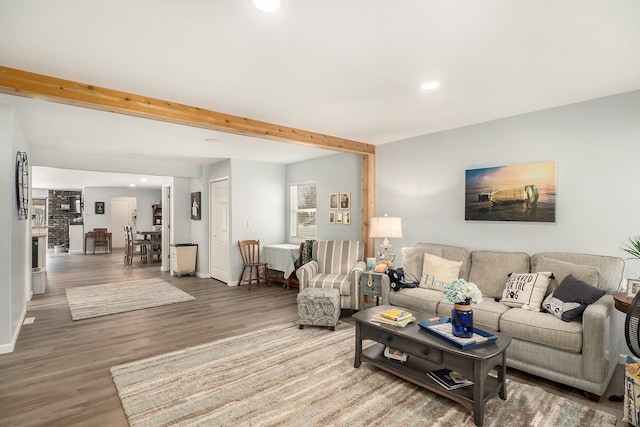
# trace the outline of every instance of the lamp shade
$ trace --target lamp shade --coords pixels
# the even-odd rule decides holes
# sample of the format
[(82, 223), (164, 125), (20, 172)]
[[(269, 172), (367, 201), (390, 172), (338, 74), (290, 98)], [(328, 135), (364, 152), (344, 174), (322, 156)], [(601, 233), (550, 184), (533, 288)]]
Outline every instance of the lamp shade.
[(369, 238), (403, 238), (402, 227), (402, 221), (400, 217), (393, 217), (385, 216), (383, 217), (372, 217), (370, 220), (370, 229)]

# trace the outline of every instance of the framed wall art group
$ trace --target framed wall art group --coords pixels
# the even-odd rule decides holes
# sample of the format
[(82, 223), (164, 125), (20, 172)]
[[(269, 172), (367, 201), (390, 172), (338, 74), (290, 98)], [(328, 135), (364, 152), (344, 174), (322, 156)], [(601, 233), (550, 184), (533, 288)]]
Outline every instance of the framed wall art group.
[(351, 205), (351, 192), (343, 192), (337, 193), (329, 193), (329, 224), (338, 224), (351, 225), (351, 215), (350, 211)]

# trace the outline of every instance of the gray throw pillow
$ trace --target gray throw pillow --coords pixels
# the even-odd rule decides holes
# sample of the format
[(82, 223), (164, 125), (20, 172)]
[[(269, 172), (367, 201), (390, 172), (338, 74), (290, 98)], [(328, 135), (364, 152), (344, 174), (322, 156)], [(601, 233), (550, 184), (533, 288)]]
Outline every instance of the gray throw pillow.
[(547, 311), (564, 321), (568, 322), (583, 313), (587, 306), (595, 302), (607, 293), (606, 292), (572, 276), (574, 275), (570, 275), (565, 278), (557, 289), (545, 299), (542, 305), (543, 310)]

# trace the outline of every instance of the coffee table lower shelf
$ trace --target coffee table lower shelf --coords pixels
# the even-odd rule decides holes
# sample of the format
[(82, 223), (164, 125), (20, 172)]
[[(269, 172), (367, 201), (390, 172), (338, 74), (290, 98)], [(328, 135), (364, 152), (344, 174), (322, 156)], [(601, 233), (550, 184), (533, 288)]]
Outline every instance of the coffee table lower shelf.
[[(356, 320), (354, 368), (359, 368), (362, 361), (368, 362), (390, 373), (452, 400), (473, 412), (474, 424), (481, 427), (484, 421), (484, 409), (487, 402), (497, 395), (503, 400), (507, 399), (506, 377), (506, 350), (512, 339), (507, 335), (495, 332), (497, 338), (495, 342), (467, 349), (461, 349), (433, 335), (421, 330), (417, 323), (435, 317), (431, 314), (413, 311), (416, 322), (401, 328), (380, 324), (374, 321), (376, 314), (395, 307), (387, 305), (364, 309), (352, 316)], [(473, 382), (471, 385), (453, 390), (447, 390), (428, 376), (426, 372), (446, 368), (456, 371)], [(405, 363), (384, 357), (384, 350), (387, 345), (397, 350), (407, 353), (409, 357)], [(374, 343), (365, 348), (365, 344)]]
[[(383, 353), (384, 353), (385, 344), (376, 343), (367, 348), (362, 350), (361, 360), (369, 362), (379, 368), (422, 387), (455, 401), (472, 411), (474, 410), (474, 385), (451, 390), (445, 389), (426, 374), (429, 371), (443, 368), (444, 366), (435, 364), (422, 359), (411, 354), (406, 362), (402, 362), (386, 358)], [(489, 375), (484, 384), (483, 406), (492, 398), (499, 394), (501, 390), (501, 384), (498, 379)]]

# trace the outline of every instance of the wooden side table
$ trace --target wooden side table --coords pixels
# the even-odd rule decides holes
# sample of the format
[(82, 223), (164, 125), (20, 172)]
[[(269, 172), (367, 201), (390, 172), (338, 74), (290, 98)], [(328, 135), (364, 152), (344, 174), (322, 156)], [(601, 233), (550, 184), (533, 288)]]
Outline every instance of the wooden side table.
[(614, 294), (614, 298), (615, 308), (619, 311), (626, 313), (628, 310), (634, 298), (633, 296), (628, 296), (626, 292), (618, 293)]
[(364, 309), (364, 296), (367, 295), (376, 297), (376, 306), (380, 302), (378, 301), (381, 296), (381, 280), (384, 273), (376, 273), (372, 271), (365, 271), (360, 276), (360, 283), (359, 304), (360, 310)]

